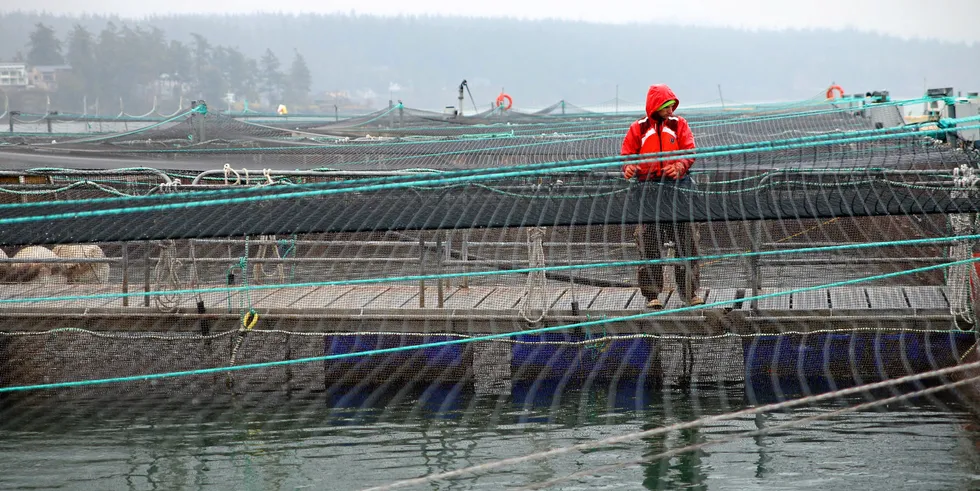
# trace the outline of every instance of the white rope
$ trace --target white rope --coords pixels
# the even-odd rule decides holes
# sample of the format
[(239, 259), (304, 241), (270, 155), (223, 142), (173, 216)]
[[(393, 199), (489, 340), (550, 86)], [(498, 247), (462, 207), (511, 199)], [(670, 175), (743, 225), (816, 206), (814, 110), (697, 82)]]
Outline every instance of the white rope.
[[(616, 341), (629, 341), (643, 339), (674, 341), (717, 341), (729, 338), (746, 339), (774, 335), (763, 333), (739, 334), (729, 333), (709, 336), (642, 333), (623, 335), (606, 335), (579, 341), (525, 341), (508, 338), (500, 338), (492, 341), (496, 343), (533, 346), (589, 347), (606, 344)], [(392, 336), (402, 338), (424, 338), (434, 336), (430, 333), (391, 331), (309, 332), (278, 329), (253, 330), (253, 335), (268, 335), (277, 334), (304, 337), (327, 337)], [(923, 330), (892, 328), (869, 328), (847, 329), (823, 329), (808, 331), (782, 331), (777, 334), (783, 336), (810, 336), (818, 334), (889, 333), (904, 335), (921, 335), (927, 333), (950, 333), (945, 330)], [(100, 337), (118, 337), (127, 339), (132, 338), (134, 334), (119, 335), (98, 333), (78, 328), (55, 328), (41, 331), (0, 331), (0, 336), (24, 337), (37, 336), (69, 331), (94, 335)], [(481, 336), (447, 332), (438, 334), (439, 337), (467, 339)], [(233, 333), (238, 331), (237, 327), (227, 332)]]
[[(156, 290), (161, 292), (181, 290), (181, 283), (179, 273), (182, 263), (176, 253), (176, 241), (167, 239), (157, 243), (161, 248), (160, 255), (154, 270), (156, 285)], [(154, 299), (160, 311), (167, 313), (175, 313), (179, 309), (182, 299), (179, 294), (172, 294), (163, 293), (155, 295)]]
[(99, 338), (109, 339), (130, 340), (158, 340), (175, 341), (179, 340), (190, 341), (209, 340), (227, 336), (237, 333), (239, 329), (234, 329), (211, 335), (203, 335), (196, 333), (179, 333), (167, 335), (135, 332), (121, 333), (110, 333), (94, 331), (80, 328), (57, 328), (44, 331), (32, 331), (0, 332), (0, 337), (37, 337), (58, 334), (70, 333), (83, 334)]
[[(541, 321), (547, 313), (548, 307), (545, 289), (546, 273), (542, 270), (532, 272), (528, 274), (524, 297), (520, 309), (520, 314), (528, 323), (536, 323)], [(542, 227), (533, 227), (528, 230), (528, 244), (529, 268), (543, 268), (545, 264), (545, 257), (543, 247), (543, 239), (546, 229)], [(540, 306), (540, 315), (535, 319), (530, 319), (530, 313), (536, 304)]]
[[(957, 321), (961, 320), (969, 324), (976, 324), (976, 318), (971, 300), (971, 291), (970, 278), (975, 275), (975, 264), (963, 264), (949, 267), (947, 278), (947, 285), (949, 296), (950, 312)], [(966, 198), (975, 193), (973, 189), (980, 180), (975, 170), (964, 165), (953, 170), (954, 182), (958, 189), (951, 192), (952, 198)], [(964, 235), (972, 233), (976, 219), (976, 214), (950, 214), (949, 219), (954, 235)], [(949, 255), (951, 260), (965, 260), (972, 256), (975, 240), (959, 240), (949, 244)]]
[[(579, 451), (590, 451), (600, 447), (607, 446), (681, 430), (696, 428), (722, 421), (782, 410), (794, 407), (855, 394), (867, 394), (875, 390), (897, 386), (924, 379), (947, 375), (967, 370), (980, 368), (980, 361), (978, 361), (882, 381), (771, 404), (749, 408), (738, 411), (717, 415), (703, 417), (692, 421), (683, 422), (639, 432), (630, 433), (584, 443), (486, 463), (422, 477), (398, 481), (387, 485), (365, 489), (364, 491), (384, 491), (408, 486), (428, 484), (435, 481), (488, 471), (493, 469), (531, 461), (547, 459), (559, 455)], [(947, 388), (954, 384), (943, 384)]]
[(160, 192), (165, 194), (168, 193), (177, 192), (178, 187), (181, 185), (181, 181), (179, 178), (173, 180), (169, 182), (166, 182), (159, 184), (159, 188)]
[(238, 185), (240, 182), (240, 175), (236, 170), (231, 167), (229, 163), (225, 163), (223, 167), (224, 175), (224, 184), (229, 186), (229, 175), (233, 173), (235, 176), (235, 182), (231, 185)]
[[(272, 278), (278, 276), (280, 285), (285, 283), (284, 266), (282, 262), (278, 262), (273, 273), (265, 273), (264, 266), (261, 262), (255, 262), (253, 268), (253, 276), (257, 279)], [(260, 241), (272, 241), (273, 257), (280, 260), (282, 257), (277, 243), (275, 243), (276, 239), (276, 235), (262, 235), (258, 237)], [(257, 254), (257, 258), (265, 258), (270, 244), (261, 243)]]

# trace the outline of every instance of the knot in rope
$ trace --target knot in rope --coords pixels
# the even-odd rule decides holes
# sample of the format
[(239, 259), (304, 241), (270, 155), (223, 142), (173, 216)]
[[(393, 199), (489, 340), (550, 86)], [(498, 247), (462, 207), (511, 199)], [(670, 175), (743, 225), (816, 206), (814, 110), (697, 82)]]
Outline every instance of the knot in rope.
[[(546, 278), (545, 272), (542, 270), (530, 272), (527, 280), (524, 299), (520, 308), (521, 315), (528, 323), (536, 323), (542, 320), (548, 311), (544, 289)], [(545, 264), (545, 258), (542, 241), (546, 231), (544, 227), (534, 227), (528, 230), (528, 244), (529, 268), (543, 268)], [(536, 319), (530, 319), (530, 311), (534, 308), (534, 304), (539, 304), (540, 314)]]
[(980, 183), (980, 176), (977, 175), (977, 169), (969, 167), (965, 164), (963, 164), (953, 169), (954, 183), (956, 187), (975, 187), (979, 181)]
[(224, 175), (224, 184), (229, 186), (229, 178), (230, 174), (235, 174), (235, 181), (231, 185), (238, 185), (240, 182), (240, 174), (236, 170), (231, 167), (229, 163), (225, 163), (223, 167)]
[(241, 326), (238, 332), (243, 333), (252, 330), (257, 323), (259, 317), (257, 312), (253, 309), (249, 309), (249, 311), (242, 317), (241, 322)]
[(181, 185), (181, 180), (178, 178), (168, 182), (159, 184), (159, 188), (161, 193), (165, 193), (176, 192), (178, 187)]

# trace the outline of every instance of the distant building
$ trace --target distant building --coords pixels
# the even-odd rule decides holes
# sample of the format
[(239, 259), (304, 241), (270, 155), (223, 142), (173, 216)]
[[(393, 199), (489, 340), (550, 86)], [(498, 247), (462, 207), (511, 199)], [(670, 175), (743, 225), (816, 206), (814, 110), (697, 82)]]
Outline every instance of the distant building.
[(30, 82), (26, 63), (0, 63), (0, 88), (16, 88), (20, 89), (27, 88)]
[(40, 65), (29, 68), (30, 84), (39, 89), (47, 91), (56, 91), (58, 86), (58, 80), (59, 74), (71, 71), (71, 65)]
[(179, 74), (174, 74), (162, 73), (154, 82), (140, 87), (144, 93), (153, 96), (158, 96), (162, 101), (171, 100), (179, 100), (183, 94), (190, 92), (192, 88), (189, 83), (184, 82), (181, 78)]

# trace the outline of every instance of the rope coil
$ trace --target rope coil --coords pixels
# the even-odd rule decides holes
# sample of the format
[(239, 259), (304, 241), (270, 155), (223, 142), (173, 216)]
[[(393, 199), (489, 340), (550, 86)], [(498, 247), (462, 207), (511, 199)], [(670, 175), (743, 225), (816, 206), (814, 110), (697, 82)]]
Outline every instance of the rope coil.
[(154, 269), (154, 275), (156, 283), (156, 290), (161, 293), (153, 297), (160, 312), (175, 313), (179, 310), (182, 300), (181, 295), (173, 292), (182, 290), (182, 283), (179, 272), (184, 263), (177, 257), (175, 241), (170, 239), (157, 242), (161, 253)]
[[(521, 316), (529, 323), (538, 323), (547, 315), (548, 308), (547, 299), (545, 295), (545, 288), (546, 275), (544, 270), (538, 270), (528, 274), (523, 300), (520, 309)], [(528, 230), (528, 242), (529, 268), (543, 268), (545, 264), (545, 256), (543, 248), (543, 238), (547, 229), (543, 227), (533, 227)], [(535, 305), (539, 305), (540, 314), (537, 318), (532, 320), (530, 316)]]

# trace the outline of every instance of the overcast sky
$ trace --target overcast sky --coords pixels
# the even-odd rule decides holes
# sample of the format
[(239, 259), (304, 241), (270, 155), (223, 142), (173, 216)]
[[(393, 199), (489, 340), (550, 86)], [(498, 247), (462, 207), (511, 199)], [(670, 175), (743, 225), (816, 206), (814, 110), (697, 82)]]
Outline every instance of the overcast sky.
[(547, 0), (174, 0), (0, 0), (0, 11), (33, 10), (61, 13), (111, 13), (128, 17), (137, 17), (149, 14), (204, 12), (211, 13), (247, 13), (261, 11), (277, 11), (289, 13), (319, 12), (324, 13), (355, 11), (359, 13), (384, 15), (421, 14), (479, 16), (507, 16), (519, 18), (560, 18), (609, 23), (639, 22), (674, 23), (708, 26), (727, 26), (754, 29), (802, 28), (854, 28), (904, 37), (930, 38), (969, 43), (980, 42), (980, 0), (605, 0), (599, 1)]

